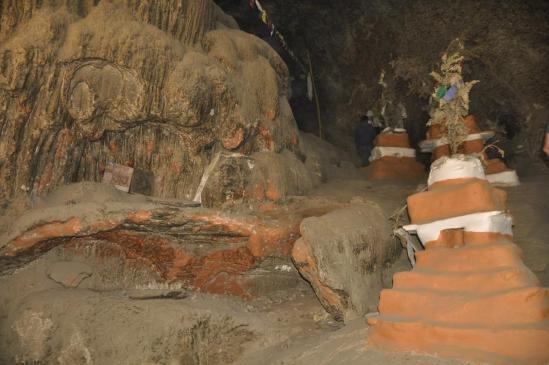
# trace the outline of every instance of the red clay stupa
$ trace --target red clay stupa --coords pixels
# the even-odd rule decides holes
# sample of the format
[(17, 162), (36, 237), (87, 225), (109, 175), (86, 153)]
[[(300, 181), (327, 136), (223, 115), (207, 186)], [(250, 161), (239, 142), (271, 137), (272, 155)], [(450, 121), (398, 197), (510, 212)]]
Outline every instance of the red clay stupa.
[(425, 175), (425, 167), (415, 160), (415, 150), (411, 148), (408, 135), (404, 129), (390, 129), (388, 128), (377, 136), (374, 142), (375, 147), (372, 151), (370, 159), (371, 163), (369, 179), (374, 180), (409, 179), (420, 178)]
[[(460, 146), (457, 152), (461, 154), (474, 155), (482, 158), (486, 174), (486, 179), (494, 185), (507, 186), (515, 186), (519, 184), (519, 180), (515, 171), (508, 168), (504, 162), (498, 158), (490, 160), (484, 151), (485, 147), (485, 141), (494, 136), (494, 132), (490, 131), (482, 131), (478, 126), (475, 118), (472, 114), (463, 119), (469, 133), (466, 140)], [(432, 161), (435, 161), (441, 157), (450, 155), (450, 150), (448, 142), (444, 139), (445, 130), (441, 124), (430, 126), (427, 133), (426, 139), (419, 144), (420, 149), (424, 152), (432, 152)]]
[(473, 156), (456, 155), (451, 158), (443, 157), (433, 163), (428, 183), (428, 190), (408, 197), (408, 209), (412, 224), (403, 228), (418, 235), (426, 249), (416, 253), (416, 265), (412, 271), (397, 273), (394, 277), (392, 290), (382, 290), (379, 307), (379, 315), (367, 319), (373, 329), (367, 341), (369, 345), (392, 351), (411, 351), (492, 364), (549, 364), (549, 289), (540, 287), (537, 278), (522, 262), (520, 248), (512, 242), (512, 220), (506, 209), (506, 192), (488, 184), (481, 161)]

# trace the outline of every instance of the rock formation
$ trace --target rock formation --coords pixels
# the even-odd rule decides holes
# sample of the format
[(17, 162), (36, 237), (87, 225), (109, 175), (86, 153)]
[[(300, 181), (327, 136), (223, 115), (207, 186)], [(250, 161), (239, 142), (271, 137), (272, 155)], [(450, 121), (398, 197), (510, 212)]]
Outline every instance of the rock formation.
[[(0, 4), (0, 120), (0, 200), (5, 201), (26, 194), (32, 196), (41, 195), (62, 184), (79, 181), (100, 181), (108, 161), (132, 167), (151, 174), (150, 192), (155, 196), (168, 198), (201, 199), (209, 206), (243, 198), (282, 199), (287, 193), (298, 194), (313, 186), (310, 177), (296, 154), (299, 150), (298, 132), (288, 101), (288, 70), (281, 58), (264, 41), (238, 30), (235, 21), (223, 13), (211, 0), (89, 1), (85, 0), (69, 1), (7, 0)], [(291, 166), (298, 181), (289, 181), (287, 164)]]
[[(303, 201), (287, 207), (288, 211), (283, 210), (266, 213), (225, 212), (214, 209), (192, 207), (178, 200), (161, 200), (126, 194), (104, 184), (81, 183), (67, 186), (59, 189), (18, 218), (0, 238), (0, 274), (8, 274), (54, 249), (59, 260), (86, 262), (92, 267), (101, 268), (88, 279), (94, 289), (129, 288), (146, 285), (172, 285), (202, 292), (234, 295), (247, 298), (259, 295), (264, 277), (284, 284), (287, 280), (276, 269), (277, 265), (291, 265), (290, 253), (299, 233), (299, 223), (306, 217), (323, 214), (342, 205), (328, 201)], [(295, 279), (299, 279), (294, 269)]]
[(400, 251), (400, 246), (393, 244), (387, 220), (380, 207), (373, 203), (354, 202), (351, 206), (339, 209), (322, 216), (306, 218), (300, 225), (301, 238), (295, 243), (292, 252), (292, 258), (301, 274), (310, 282), (317, 296), (326, 310), (339, 320), (347, 320), (362, 316), (375, 310), (378, 302), (378, 294), (382, 287), (382, 274), (384, 266), (394, 261)]

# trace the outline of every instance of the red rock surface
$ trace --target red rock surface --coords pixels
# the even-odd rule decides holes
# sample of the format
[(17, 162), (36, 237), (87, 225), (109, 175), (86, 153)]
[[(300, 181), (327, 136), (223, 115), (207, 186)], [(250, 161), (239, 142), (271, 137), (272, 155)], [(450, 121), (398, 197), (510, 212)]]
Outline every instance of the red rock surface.
[(340, 206), (335, 202), (303, 203), (294, 205), (271, 207), (258, 215), (229, 213), (211, 209), (163, 207), (142, 209), (137, 207), (106, 211), (102, 214), (75, 213), (64, 218), (51, 217), (32, 224), (11, 236), (4, 242), (0, 242), (0, 272), (8, 272), (27, 263), (55, 247), (62, 246), (63, 250), (77, 256), (85, 256), (92, 252), (94, 260), (121, 259), (122, 264), (131, 269), (148, 271), (165, 283), (177, 283), (194, 290), (212, 293), (227, 294), (249, 298), (255, 294), (254, 282), (255, 278), (250, 272), (262, 264), (266, 258), (276, 257), (289, 259), (294, 242), (299, 236), (299, 223), (306, 217), (323, 214)]

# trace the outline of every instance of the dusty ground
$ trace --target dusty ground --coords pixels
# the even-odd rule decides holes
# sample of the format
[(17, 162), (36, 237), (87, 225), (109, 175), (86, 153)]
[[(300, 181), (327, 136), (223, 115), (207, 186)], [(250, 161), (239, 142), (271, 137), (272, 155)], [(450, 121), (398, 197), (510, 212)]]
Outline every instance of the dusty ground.
[[(412, 354), (392, 354), (364, 348), (368, 328), (363, 318), (344, 325), (331, 319), (322, 308), (307, 283), (299, 279), (294, 268), (286, 274), (301, 283), (291, 289), (272, 290), (268, 296), (248, 301), (232, 298), (188, 292), (182, 289), (161, 287), (103, 291), (67, 288), (51, 278), (52, 268), (59, 258), (54, 250), (11, 275), (0, 279), (0, 363), (91, 364), (308, 364), (421, 364), (432, 365), (461, 363), (457, 361)], [(545, 286), (549, 285), (549, 226), (547, 222), (549, 218), (549, 170), (540, 165), (532, 165), (525, 171), (520, 171), (523, 183), (520, 187), (506, 189), (509, 194), (509, 207), (514, 216), (516, 242), (524, 251), (525, 262), (538, 276)], [(329, 196), (343, 203), (359, 196), (378, 202), (388, 215), (403, 204), (405, 197), (421, 187), (421, 182), (394, 184), (355, 180), (336, 180), (323, 185), (310, 194), (314, 196)], [(385, 275), (389, 286), (392, 271), (408, 269), (407, 260), (403, 257)]]
[(522, 182), (521, 186), (505, 189), (508, 193), (508, 206), (514, 218), (514, 239), (516, 244), (523, 249), (525, 263), (538, 277), (544, 287), (549, 287), (549, 169), (541, 163), (531, 163), (522, 165), (526, 167), (517, 170)]

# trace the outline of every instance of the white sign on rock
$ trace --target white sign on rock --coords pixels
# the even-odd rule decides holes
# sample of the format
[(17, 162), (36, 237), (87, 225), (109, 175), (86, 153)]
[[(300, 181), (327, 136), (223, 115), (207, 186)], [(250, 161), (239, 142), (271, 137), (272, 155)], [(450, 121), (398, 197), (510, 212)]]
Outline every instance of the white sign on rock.
[(128, 166), (117, 164), (112, 162), (108, 162), (104, 173), (102, 182), (108, 184), (113, 185), (117, 189), (125, 192), (129, 192), (134, 169)]

